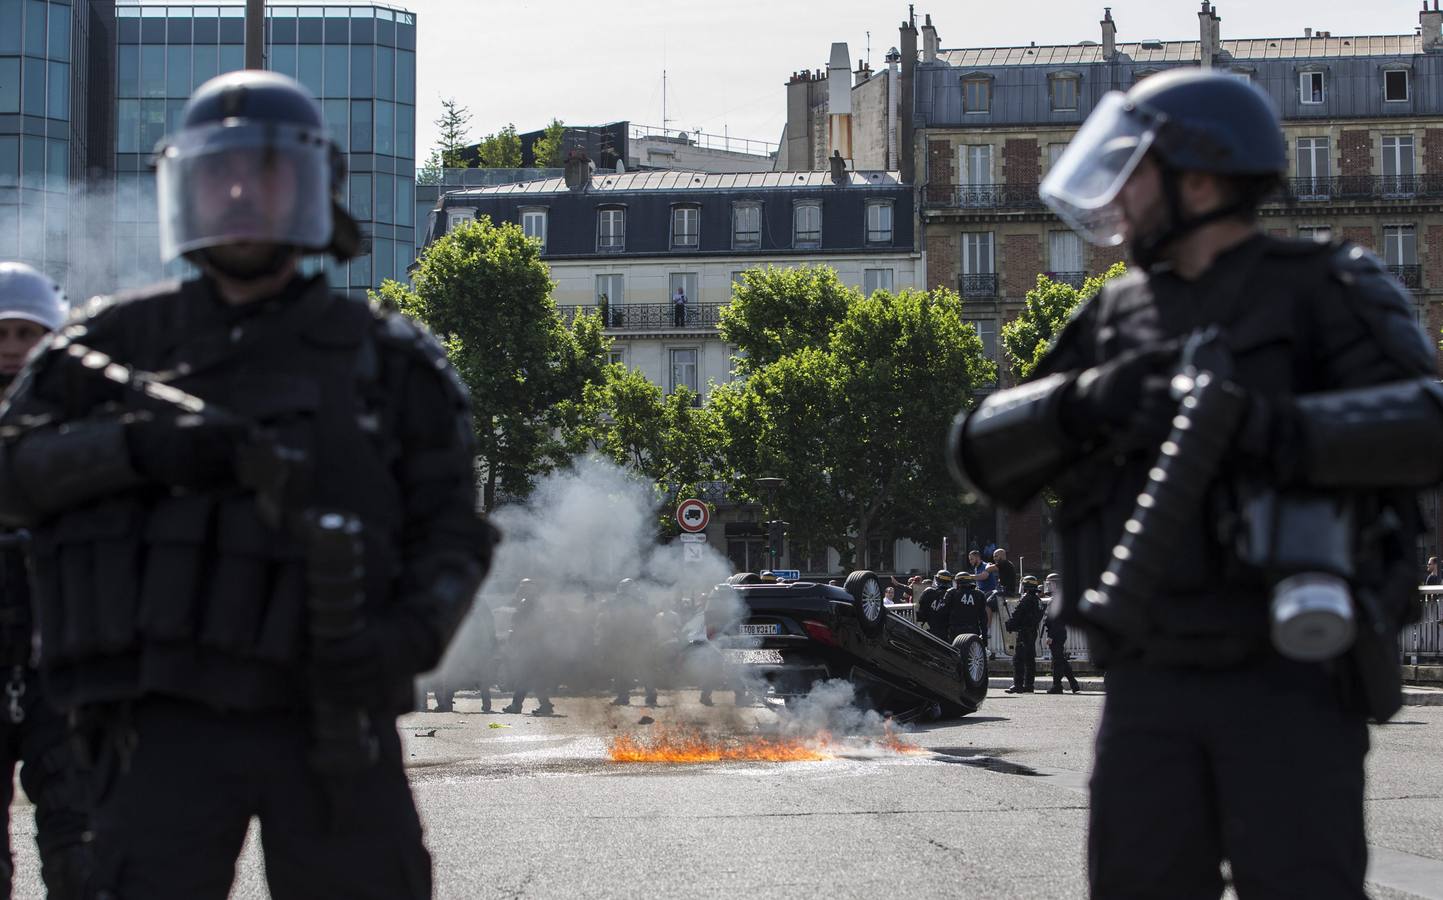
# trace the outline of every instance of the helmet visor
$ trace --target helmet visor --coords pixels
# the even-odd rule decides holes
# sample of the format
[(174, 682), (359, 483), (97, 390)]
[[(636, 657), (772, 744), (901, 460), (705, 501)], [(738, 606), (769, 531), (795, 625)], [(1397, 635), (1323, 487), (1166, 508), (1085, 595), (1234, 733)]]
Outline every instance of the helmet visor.
[(271, 123), (239, 124), (217, 123), (180, 132), (173, 141), (158, 149), (157, 182), (162, 260), (168, 262), (191, 251), (216, 246), (254, 242), (293, 246), (309, 250), (323, 250), (330, 241), (332, 229), (329, 138), (323, 133), (293, 125)]
[(1120, 191), (1154, 141), (1159, 120), (1127, 102), (1124, 93), (1113, 91), (1103, 97), (1041, 184), (1039, 194), (1044, 203), (1071, 227), (1092, 243), (1104, 246), (1118, 245), (1123, 239), (1123, 216), (1116, 202)]

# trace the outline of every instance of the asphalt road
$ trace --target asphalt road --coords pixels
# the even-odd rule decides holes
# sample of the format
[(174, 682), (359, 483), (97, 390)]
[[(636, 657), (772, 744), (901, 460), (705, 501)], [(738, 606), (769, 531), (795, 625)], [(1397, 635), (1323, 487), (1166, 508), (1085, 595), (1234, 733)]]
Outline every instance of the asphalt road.
[[(1084, 897), (1083, 851), (1092, 734), (1103, 702), (1100, 694), (1008, 696), (995, 689), (978, 715), (916, 730), (904, 737), (918, 749), (901, 753), (865, 742), (841, 742), (819, 761), (776, 763), (735, 762), (685, 765), (609, 762), (605, 741), (618, 732), (649, 733), (639, 718), (695, 720), (726, 727), (767, 721), (776, 714), (760, 707), (734, 712), (721, 694), (717, 710), (703, 710), (693, 693), (663, 695), (660, 710), (612, 709), (599, 699), (559, 698), (556, 718), (482, 713), (464, 694), (455, 713), (417, 713), (401, 719), (414, 789), (426, 824), (439, 898), (585, 897), (866, 897), (891, 896)], [(1443, 896), (1443, 707), (1407, 707), (1393, 724), (1374, 728), (1367, 803), (1372, 860), (1370, 891), (1377, 897)], [(29, 806), (20, 798), (14, 812), (18, 897), (40, 897)], [(238, 871), (234, 898), (266, 897), (254, 833)]]

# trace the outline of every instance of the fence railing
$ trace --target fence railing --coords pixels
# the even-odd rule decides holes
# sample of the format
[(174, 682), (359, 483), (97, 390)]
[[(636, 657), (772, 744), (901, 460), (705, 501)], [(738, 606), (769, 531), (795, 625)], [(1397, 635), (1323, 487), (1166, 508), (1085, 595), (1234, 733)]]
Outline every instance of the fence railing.
[(998, 276), (995, 272), (984, 274), (963, 274), (958, 277), (959, 293), (964, 297), (986, 298), (991, 297), (996, 297), (998, 293)]
[(964, 209), (1037, 209), (1043, 206), (1038, 194), (1038, 183), (1021, 183), (1017, 184), (988, 184), (928, 185), (925, 191), (925, 205), (932, 208)]
[(1286, 185), (1286, 196), (1278, 198), (1299, 202), (1312, 202), (1427, 199), (1443, 198), (1443, 174), (1415, 174), (1411, 175), (1349, 175), (1288, 178)]
[(1415, 264), (1408, 265), (1388, 265), (1387, 269), (1399, 279), (1405, 287), (1415, 290), (1422, 289), (1422, 266)]
[(720, 310), (727, 304), (687, 304), (681, 311), (673, 303), (636, 303), (610, 304), (603, 305), (559, 306), (558, 311), (568, 325), (580, 314), (601, 313), (605, 327), (614, 329), (663, 330), (678, 328), (714, 328), (719, 324)]
[(1400, 662), (1404, 664), (1433, 663), (1443, 662), (1443, 619), (1440, 615), (1440, 607), (1443, 603), (1443, 587), (1420, 587), (1418, 601), (1421, 605), (1419, 621), (1402, 629), (1399, 636)]
[(719, 135), (698, 131), (685, 131), (640, 124), (631, 124), (628, 129), (629, 140), (653, 140), (706, 149), (766, 156), (774, 155), (780, 146), (774, 142), (734, 137), (725, 134)]
[(1056, 283), (1066, 284), (1075, 288), (1081, 288), (1088, 277), (1086, 271), (1055, 271), (1043, 273), (1049, 278)]

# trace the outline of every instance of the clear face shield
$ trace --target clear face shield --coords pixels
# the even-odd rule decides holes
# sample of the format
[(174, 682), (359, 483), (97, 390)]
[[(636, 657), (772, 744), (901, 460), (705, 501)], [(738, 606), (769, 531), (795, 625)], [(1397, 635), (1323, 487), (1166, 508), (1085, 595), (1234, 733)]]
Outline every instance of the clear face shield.
[(1119, 193), (1155, 140), (1161, 118), (1130, 104), (1124, 93), (1115, 91), (1105, 95), (1074, 137), (1039, 187), (1041, 200), (1073, 229), (1091, 243), (1101, 246), (1116, 246), (1124, 241), (1124, 217), (1117, 201)]
[(248, 243), (274, 244), (316, 251), (324, 250), (331, 240), (333, 225), (330, 174), (331, 147), (328, 135), (298, 126), (270, 123), (230, 125), (219, 123), (182, 131), (158, 150), (157, 177), (161, 254), (166, 263), (189, 252), (211, 247)]

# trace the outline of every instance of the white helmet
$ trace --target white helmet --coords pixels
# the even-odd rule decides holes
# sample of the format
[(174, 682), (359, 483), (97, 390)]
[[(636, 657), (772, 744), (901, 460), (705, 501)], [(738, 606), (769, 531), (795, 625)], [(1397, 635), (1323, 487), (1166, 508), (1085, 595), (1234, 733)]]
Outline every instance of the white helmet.
[(0, 262), (0, 319), (19, 319), (33, 322), (55, 332), (64, 324), (69, 312), (66, 296), (60, 285), (46, 275), (26, 264), (17, 262)]

